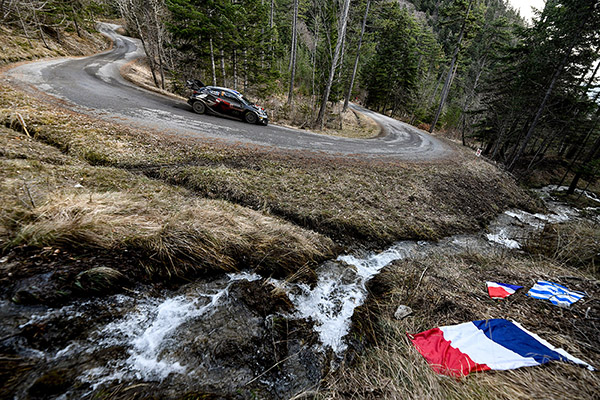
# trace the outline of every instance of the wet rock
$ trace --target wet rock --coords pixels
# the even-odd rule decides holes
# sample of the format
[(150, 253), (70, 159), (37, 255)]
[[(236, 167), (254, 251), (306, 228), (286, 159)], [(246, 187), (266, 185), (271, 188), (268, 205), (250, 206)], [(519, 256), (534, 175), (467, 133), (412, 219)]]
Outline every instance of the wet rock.
[(125, 277), (121, 272), (109, 267), (94, 267), (78, 274), (75, 280), (75, 286), (80, 290), (84, 292), (89, 291), (97, 293), (110, 293), (119, 287), (121, 283), (125, 281)]
[(46, 372), (36, 380), (29, 390), (29, 398), (33, 400), (36, 399), (46, 399), (54, 395), (61, 394), (73, 384), (73, 375), (72, 370), (61, 368), (55, 369)]
[(62, 295), (59, 291), (55, 281), (53, 279), (53, 272), (43, 274), (39, 274), (23, 280), (15, 287), (12, 301), (17, 304), (23, 304), (27, 305), (44, 303), (46, 301), (53, 301), (56, 296), (60, 297)]
[(410, 315), (413, 311), (411, 308), (405, 305), (399, 305), (397, 309), (394, 314), (394, 317), (399, 320), (401, 320)]
[[(229, 302), (216, 309), (209, 318), (199, 318), (182, 325), (177, 332), (177, 341), (160, 355), (163, 359), (178, 360), (186, 369), (186, 374), (171, 374), (168, 379), (170, 388), (185, 387), (192, 390), (208, 391), (238, 398), (288, 398), (301, 391), (317, 384), (323, 375), (324, 357), (314, 347), (318, 339), (312, 328), (312, 323), (287, 318), (282, 312), (290, 309), (289, 302), (270, 286), (261, 281), (234, 283), (228, 294)], [(172, 398), (175, 389), (168, 389), (164, 398)]]
[(253, 311), (264, 317), (273, 313), (290, 311), (292, 307), (290, 300), (285, 292), (268, 283), (260, 283), (244, 281), (240, 281), (230, 289), (229, 296), (237, 299), (245, 303)]

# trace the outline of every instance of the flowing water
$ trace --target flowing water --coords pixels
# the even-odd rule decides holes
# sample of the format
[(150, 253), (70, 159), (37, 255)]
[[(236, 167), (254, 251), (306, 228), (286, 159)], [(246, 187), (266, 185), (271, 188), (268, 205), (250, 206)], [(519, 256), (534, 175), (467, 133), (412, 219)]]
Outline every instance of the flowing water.
[[(478, 234), (453, 236), (437, 242), (402, 241), (379, 253), (349, 254), (323, 264), (317, 270), (317, 282), (313, 285), (266, 279), (251, 273), (232, 274), (211, 281), (190, 283), (175, 291), (165, 291), (157, 294), (143, 288), (124, 294), (77, 302), (61, 308), (16, 305), (8, 301), (0, 301), (0, 316), (3, 322), (0, 332), (0, 351), (13, 355), (19, 367), (27, 366), (14, 393), (15, 399), (38, 398), (91, 398), (92, 394), (122, 383), (147, 383), (148, 394), (158, 387), (163, 397), (178, 397), (183, 386), (190, 393), (225, 393), (242, 398), (261, 397), (286, 398), (318, 384), (332, 356), (342, 357), (348, 346), (345, 339), (351, 328), (351, 318), (355, 309), (366, 301), (368, 281), (393, 261), (411, 257), (424, 257), (433, 252), (454, 253), (466, 250), (499, 251), (519, 249), (529, 234), (543, 228), (546, 223), (561, 222), (578, 217), (579, 211), (557, 202), (549, 193), (562, 188), (551, 187), (538, 190), (551, 212), (547, 214), (533, 214), (518, 210), (509, 210), (498, 216), (485, 231)], [(286, 294), (289, 302), (282, 301), (274, 293)]]

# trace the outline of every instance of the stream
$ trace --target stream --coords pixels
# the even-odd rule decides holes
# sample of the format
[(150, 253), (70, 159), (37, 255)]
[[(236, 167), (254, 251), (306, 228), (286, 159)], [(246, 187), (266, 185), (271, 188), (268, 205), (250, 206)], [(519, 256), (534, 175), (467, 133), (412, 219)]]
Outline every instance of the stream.
[[(411, 257), (424, 257), (435, 252), (448, 254), (471, 250), (489, 252), (520, 248), (527, 237), (548, 223), (562, 222), (579, 217), (581, 211), (564, 205), (552, 197), (551, 193), (565, 188), (547, 187), (537, 191), (548, 207), (549, 214), (533, 214), (518, 210), (507, 210), (490, 223), (486, 231), (477, 234), (452, 236), (437, 242), (401, 241), (381, 252), (348, 254), (318, 266), (316, 284), (291, 283), (244, 272), (187, 284), (175, 290), (155, 291), (142, 286), (122, 294), (77, 301), (60, 308), (18, 305), (8, 300), (0, 300), (0, 349), (10, 362), (3, 368), (14, 368), (13, 379), (17, 379), (11, 399), (89, 399), (100, 394), (108, 395), (129, 386), (143, 398), (178, 398), (190, 393), (218, 398), (289, 398), (304, 391), (316, 388), (326, 371), (343, 358), (348, 345), (345, 339), (351, 329), (351, 318), (356, 308), (365, 302), (367, 282), (393, 261)], [(600, 200), (586, 193), (599, 206), (589, 211), (600, 210)]]

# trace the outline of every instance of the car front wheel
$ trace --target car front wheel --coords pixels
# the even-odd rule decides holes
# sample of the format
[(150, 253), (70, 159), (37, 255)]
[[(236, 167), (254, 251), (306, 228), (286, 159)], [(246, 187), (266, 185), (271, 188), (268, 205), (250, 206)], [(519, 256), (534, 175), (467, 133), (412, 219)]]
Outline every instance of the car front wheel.
[(201, 101), (195, 101), (192, 106), (194, 112), (198, 113), (199, 114), (204, 114), (206, 110), (206, 108), (205, 104)]
[(244, 115), (244, 119), (247, 123), (254, 124), (257, 122), (258, 118), (256, 114), (252, 112), (248, 112)]

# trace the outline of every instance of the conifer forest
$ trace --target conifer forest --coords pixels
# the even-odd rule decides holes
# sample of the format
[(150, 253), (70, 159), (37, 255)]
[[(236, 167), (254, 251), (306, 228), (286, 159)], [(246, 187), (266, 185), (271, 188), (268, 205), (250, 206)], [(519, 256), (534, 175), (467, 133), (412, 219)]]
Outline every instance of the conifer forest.
[(208, 84), (230, 87), (259, 98), (277, 95), (284, 97), (289, 109), (301, 109), (310, 115), (312, 128), (322, 127), (330, 112), (329, 104), (343, 102), (345, 111), (350, 101), (357, 101), (369, 108), (430, 131), (443, 131), (474, 148), (481, 148), (483, 155), (505, 166), (507, 170), (523, 174), (552, 162), (561, 161), (575, 177), (568, 182), (573, 190), (582, 180), (593, 180), (600, 172), (599, 44), (600, 4), (597, 0), (549, 0), (530, 22), (522, 19), (506, 0), (116, 0), (37, 1), (5, 0), (0, 3), (1, 22), (24, 31), (29, 36), (39, 38), (59, 33), (59, 27), (80, 31), (85, 24), (92, 29), (94, 18), (123, 18), (128, 34), (142, 40), (156, 85), (183, 94), (185, 79), (196, 78)]

